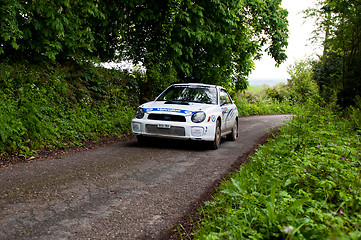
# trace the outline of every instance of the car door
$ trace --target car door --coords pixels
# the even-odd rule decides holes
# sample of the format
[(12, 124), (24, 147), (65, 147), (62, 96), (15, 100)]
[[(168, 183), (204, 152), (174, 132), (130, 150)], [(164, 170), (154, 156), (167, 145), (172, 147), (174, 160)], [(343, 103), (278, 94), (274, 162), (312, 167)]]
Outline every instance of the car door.
[(220, 105), (222, 113), (222, 131), (229, 131), (233, 126), (233, 120), (232, 122), (233, 117), (233, 113), (234, 109), (232, 101), (230, 96), (226, 90), (222, 89), (220, 91)]

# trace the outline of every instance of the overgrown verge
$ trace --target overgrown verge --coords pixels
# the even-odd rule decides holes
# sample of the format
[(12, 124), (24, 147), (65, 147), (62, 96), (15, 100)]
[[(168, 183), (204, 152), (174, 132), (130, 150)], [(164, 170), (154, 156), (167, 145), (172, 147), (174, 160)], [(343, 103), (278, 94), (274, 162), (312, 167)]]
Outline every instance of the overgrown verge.
[(0, 159), (12, 154), (27, 158), (36, 152), (44, 149), (65, 148), (69, 146), (80, 145), (85, 141), (96, 140), (104, 136), (119, 137), (130, 132), (129, 126), (133, 113), (133, 106), (138, 104), (139, 93), (133, 78), (116, 71), (95, 67), (91, 64), (46, 65), (12, 64), (3, 61), (0, 66)]
[(281, 83), (276, 86), (272, 87), (267, 86), (263, 88), (259, 92), (245, 91), (242, 93), (235, 96), (234, 99), (238, 109), (240, 115), (243, 116), (258, 115), (277, 114), (281, 114), (294, 113), (298, 108), (296, 95), (292, 93), (292, 91), (289, 86), (283, 83)]
[[(329, 110), (318, 107), (306, 107), (296, 113), (297, 114), (289, 124), (281, 128), (278, 137), (260, 148), (247, 164), (241, 166), (239, 172), (233, 174), (231, 180), (225, 183), (220, 187), (220, 191), (202, 210), (204, 218), (195, 233), (194, 239), (361, 239), (361, 148), (361, 131), (354, 127), (353, 123)], [(190, 237), (183, 234), (184, 239)]]

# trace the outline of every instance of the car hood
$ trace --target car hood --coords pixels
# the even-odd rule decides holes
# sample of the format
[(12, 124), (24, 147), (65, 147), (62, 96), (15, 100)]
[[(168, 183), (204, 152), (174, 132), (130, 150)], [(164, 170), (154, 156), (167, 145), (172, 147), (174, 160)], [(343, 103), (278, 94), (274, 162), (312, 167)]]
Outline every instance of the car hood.
[(205, 111), (205, 112), (214, 108), (218, 106), (216, 105), (194, 103), (190, 102), (190, 103), (186, 105), (184, 104), (171, 104), (167, 103), (164, 101), (152, 101), (154, 102), (149, 102), (142, 105), (140, 106), (148, 113), (154, 112), (163, 113), (170, 113), (186, 115), (190, 115), (198, 111)]

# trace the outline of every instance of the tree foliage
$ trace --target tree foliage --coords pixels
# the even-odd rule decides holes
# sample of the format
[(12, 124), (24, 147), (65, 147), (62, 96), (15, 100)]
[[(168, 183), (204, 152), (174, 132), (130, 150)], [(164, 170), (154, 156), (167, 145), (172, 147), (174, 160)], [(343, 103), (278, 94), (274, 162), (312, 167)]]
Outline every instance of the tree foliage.
[(0, 56), (21, 56), (29, 61), (49, 59), (54, 61), (91, 60), (106, 61), (126, 58), (136, 62), (142, 62), (147, 70), (147, 78), (143, 79), (145, 86), (151, 85), (161, 87), (175, 81), (193, 81), (226, 85), (239, 89), (246, 88), (246, 78), (253, 67), (253, 61), (265, 49), (279, 65), (286, 59), (285, 50), (287, 43), (287, 11), (280, 7), (281, 0), (201, 0), (197, 1), (185, 0), (135, 0), (131, 1), (119, 0), (79, 0), (75, 1), (61, 0), (32, 1), (16, 0), (1, 0)]
[[(319, 37), (322, 33), (324, 36), (323, 47), (324, 45), (324, 54), (316, 64), (315, 79), (325, 94), (330, 89), (336, 91), (340, 105), (347, 106), (353, 104), (355, 97), (361, 95), (361, 6), (361, 1), (357, 0), (320, 0), (318, 8), (309, 10), (308, 12), (310, 16), (316, 16), (317, 18), (320, 31), (316, 31)], [(325, 81), (326, 76), (329, 80)]]
[(342, 81), (341, 83), (342, 75), (342, 60), (340, 56), (335, 53), (330, 51), (326, 51), (324, 56), (321, 58), (324, 60), (316, 60), (311, 62), (313, 72), (312, 75), (313, 78), (319, 87), (320, 94), (326, 102), (331, 102), (337, 99), (337, 95), (342, 88)]
[(288, 85), (292, 94), (297, 101), (303, 103), (308, 101), (308, 100), (312, 101), (316, 99), (318, 95), (318, 87), (314, 81), (312, 77), (313, 73), (312, 66), (309, 60), (300, 61), (296, 62), (288, 68), (288, 72), (290, 76), (290, 79), (288, 79)]
[(21, 6), (18, 1), (6, 0), (0, 0), (0, 22), (1, 26), (0, 33), (0, 54), (4, 54), (4, 45), (10, 45), (13, 49), (18, 49), (19, 47), (17, 43), (17, 39), (21, 37), (22, 33), (18, 26), (17, 15), (22, 13), (24, 9)]
[[(125, 44), (128, 44), (130, 58), (143, 62), (150, 73), (161, 72), (173, 67), (175, 76), (182, 81), (192, 81), (228, 85), (243, 90), (246, 86), (246, 77), (253, 68), (253, 61), (258, 55), (264, 46), (268, 46), (267, 51), (279, 64), (287, 58), (284, 52), (287, 42), (287, 11), (279, 7), (281, 1), (275, 0), (260, 1), (218, 0), (208, 1), (202, 0), (194, 2), (190, 0), (174, 1), (143, 1), (139, 0), (132, 15), (127, 21), (133, 25), (124, 35)], [(154, 79), (150, 77), (147, 82), (153, 83)]]
[(0, 53), (10, 56), (20, 56), (24, 59), (39, 60), (46, 58), (60, 61), (70, 59), (88, 59), (102, 51), (97, 46), (103, 40), (96, 30), (105, 25), (105, 20), (106, 16), (100, 10), (98, 1), (70, 1), (66, 0), (50, 1), (24, 1), (16, 0), (12, 1), (4, 0), (0, 0), (5, 2), (0, 6), (2, 22), (1, 20), (2, 27), (0, 30)]

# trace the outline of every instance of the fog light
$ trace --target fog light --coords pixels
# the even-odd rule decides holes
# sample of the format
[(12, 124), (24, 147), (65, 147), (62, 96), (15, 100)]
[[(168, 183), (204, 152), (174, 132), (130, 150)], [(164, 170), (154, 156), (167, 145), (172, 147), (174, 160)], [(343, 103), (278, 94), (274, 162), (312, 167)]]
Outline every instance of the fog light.
[(133, 132), (136, 132), (137, 133), (141, 131), (141, 124), (139, 123), (132, 123), (132, 128)]
[(192, 136), (196, 137), (200, 137), (203, 136), (204, 132), (204, 129), (201, 127), (192, 127), (191, 131), (192, 135)]

